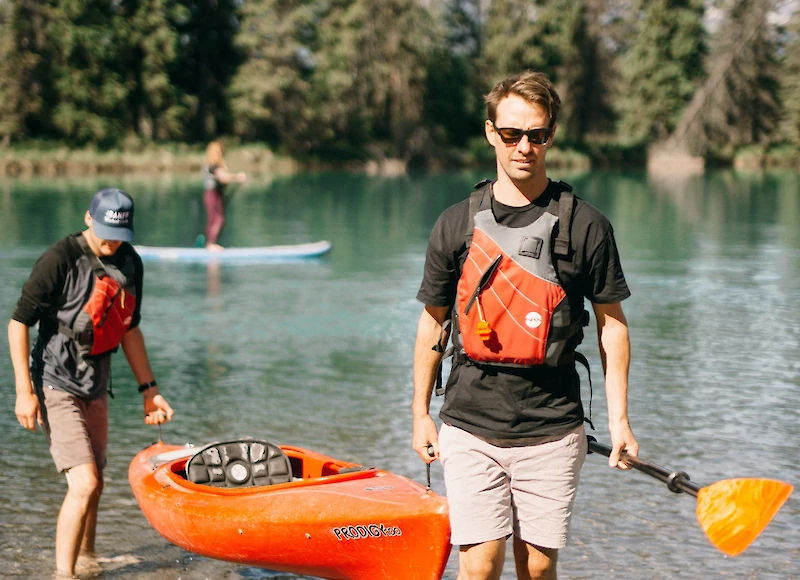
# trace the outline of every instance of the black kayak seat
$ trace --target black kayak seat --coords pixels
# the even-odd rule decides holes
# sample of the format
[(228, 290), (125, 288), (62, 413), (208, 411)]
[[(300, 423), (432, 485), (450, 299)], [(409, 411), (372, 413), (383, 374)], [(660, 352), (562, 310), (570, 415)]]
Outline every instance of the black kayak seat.
[(211, 443), (198, 451), (187, 461), (185, 469), (187, 479), (194, 483), (218, 487), (232, 488), (273, 485), (292, 481), (292, 468), (288, 457), (280, 447), (264, 440), (252, 439)]

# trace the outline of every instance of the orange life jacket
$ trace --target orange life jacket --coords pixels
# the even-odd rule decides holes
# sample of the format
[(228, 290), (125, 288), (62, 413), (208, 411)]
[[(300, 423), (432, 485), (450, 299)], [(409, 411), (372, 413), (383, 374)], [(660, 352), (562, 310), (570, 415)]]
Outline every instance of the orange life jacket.
[(98, 257), (92, 252), (83, 236), (79, 236), (78, 241), (92, 265), (93, 277), (93, 285), (87, 301), (70, 326), (59, 324), (59, 332), (75, 340), (81, 355), (86, 359), (91, 359), (116, 350), (131, 325), (136, 304), (136, 295), (126, 289), (125, 284), (120, 282), (110, 275)]
[[(510, 228), (497, 223), (491, 208), (491, 183), (484, 185), (472, 195), (470, 214), (474, 227), (457, 287), (454, 341), (456, 358), (465, 357), (468, 361), (501, 366), (526, 367), (545, 364), (551, 366), (572, 360), (573, 353), (564, 351), (567, 341), (589, 322), (584, 310), (576, 316), (571, 311), (565, 290), (561, 285), (553, 263), (553, 255), (569, 255), (569, 235), (574, 199), (569, 185), (556, 181), (562, 187), (541, 217), (526, 227)], [(553, 232), (556, 224), (560, 224), (558, 237), (554, 239)]]

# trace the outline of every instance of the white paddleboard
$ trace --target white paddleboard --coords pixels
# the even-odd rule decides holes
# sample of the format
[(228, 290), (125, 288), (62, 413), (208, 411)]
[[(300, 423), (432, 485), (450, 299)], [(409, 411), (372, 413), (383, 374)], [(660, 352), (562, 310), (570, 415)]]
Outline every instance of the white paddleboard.
[(317, 242), (293, 245), (282, 245), (240, 248), (225, 248), (220, 251), (210, 251), (204, 248), (188, 247), (164, 247), (135, 245), (135, 249), (143, 260), (155, 260), (197, 262), (220, 261), (276, 261), (318, 257), (330, 251), (333, 244), (327, 241), (319, 241)]

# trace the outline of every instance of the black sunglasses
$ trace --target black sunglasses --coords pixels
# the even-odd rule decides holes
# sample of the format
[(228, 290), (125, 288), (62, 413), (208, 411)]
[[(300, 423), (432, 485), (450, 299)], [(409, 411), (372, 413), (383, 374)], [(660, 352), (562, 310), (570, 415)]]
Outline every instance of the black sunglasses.
[(525, 130), (518, 128), (498, 128), (492, 120), (493, 128), (500, 137), (504, 144), (515, 145), (521, 140), (523, 136), (527, 136), (529, 143), (536, 145), (541, 145), (546, 143), (550, 138), (552, 134), (552, 127), (541, 127)]

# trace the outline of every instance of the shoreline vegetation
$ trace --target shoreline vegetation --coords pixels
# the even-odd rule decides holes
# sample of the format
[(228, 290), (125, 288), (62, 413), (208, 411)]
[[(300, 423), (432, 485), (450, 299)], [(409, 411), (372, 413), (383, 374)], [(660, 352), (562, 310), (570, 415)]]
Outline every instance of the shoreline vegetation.
[[(142, 148), (119, 148), (104, 150), (89, 147), (77, 149), (47, 144), (37, 146), (24, 145), (0, 150), (0, 176), (14, 178), (50, 176), (70, 176), (138, 174), (151, 174), (156, 175), (177, 173), (196, 174), (200, 171), (204, 162), (204, 146), (175, 145), (149, 146)], [(259, 146), (244, 146), (227, 149), (226, 156), (231, 167), (254, 174), (270, 173), (283, 174), (297, 172), (298, 164), (290, 158), (275, 155), (269, 148)]]
[[(103, 150), (92, 148), (73, 149), (55, 144), (38, 144), (0, 148), (0, 178), (139, 174), (196, 174), (202, 169), (204, 153), (202, 145), (171, 144), (151, 145), (141, 148), (122, 148)], [(635, 167), (657, 172), (700, 174), (707, 167), (729, 167), (745, 171), (779, 169), (800, 171), (800, 147), (784, 146), (774, 148), (750, 147), (742, 149), (730, 157), (706, 159), (682, 155), (678, 157), (658, 151), (633, 156), (600, 149), (588, 153), (566, 148), (553, 148), (548, 154), (548, 167), (576, 171), (587, 171), (599, 167)], [(305, 171), (340, 170), (385, 177), (402, 176), (418, 168), (416, 164), (403, 159), (387, 158), (345, 162), (303, 161), (277, 154), (265, 145), (229, 145), (225, 152), (231, 166), (254, 175), (274, 174), (283, 175)], [(493, 160), (480, 154), (447, 155), (447, 159), (429, 160), (423, 169), (431, 171), (489, 166)]]
[(211, 2), (95, 2), (0, 0), (0, 176), (197, 172), (201, 145), (221, 138), (229, 151), (242, 150), (242, 163), (231, 157), (229, 165), (251, 173), (334, 170), (386, 176), (490, 167), (495, 164), (485, 138), (485, 96), (505, 75), (530, 69), (547, 74), (561, 96), (556, 144), (548, 155), (548, 166), (558, 170), (641, 169), (666, 174), (696, 174), (708, 168), (800, 169), (800, 1), (765, 0), (654, 2), (424, 0), (305, 0), (301, 2), (218, 0)]
[[(50, 176), (78, 176), (112, 174), (197, 174), (204, 164), (204, 147), (200, 145), (172, 144), (151, 145), (141, 148), (119, 148), (104, 150), (93, 148), (73, 149), (55, 144), (21, 145), (0, 150), (0, 177), (15, 178)], [(424, 167), (417, 161), (389, 157), (361, 160), (328, 161), (322, 160), (300, 160), (274, 153), (270, 148), (262, 145), (245, 144), (241, 145), (226, 145), (226, 159), (229, 166), (253, 175), (274, 174), (290, 174), (306, 171), (339, 170), (385, 177), (401, 176), (419, 168), (433, 171), (479, 167), (494, 164), (493, 154), (487, 144), (485, 153), (451, 152), (438, 159), (427, 159)], [(548, 165), (576, 170), (589, 170), (592, 164), (588, 155), (570, 149), (554, 150), (548, 154)]]

